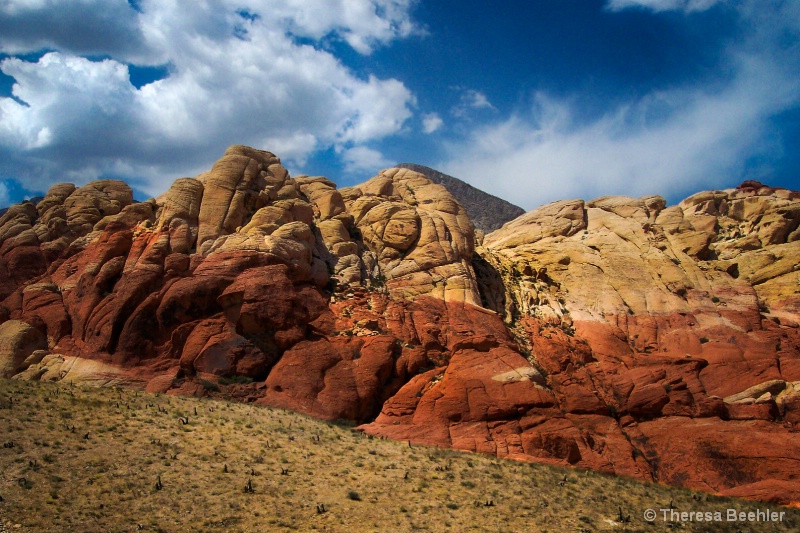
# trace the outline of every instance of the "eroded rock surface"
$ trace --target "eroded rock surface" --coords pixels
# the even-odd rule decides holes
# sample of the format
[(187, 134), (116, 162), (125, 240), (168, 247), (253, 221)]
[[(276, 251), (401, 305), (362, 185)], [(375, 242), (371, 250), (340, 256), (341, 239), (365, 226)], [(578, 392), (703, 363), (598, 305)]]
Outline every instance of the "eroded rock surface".
[[(134, 203), (130, 187), (119, 181), (98, 181), (79, 188), (69, 184), (55, 185), (40, 202), (15, 205), (0, 218), (0, 291), (4, 374), (30, 379), (61, 379), (99, 383), (128, 383), (163, 392), (199, 393), (197, 382), (230, 378), (256, 381), (247, 394), (324, 416), (365, 421), (378, 414), (388, 382), (397, 390), (414, 371), (394, 369), (401, 341), (393, 336), (373, 340), (375, 319), (351, 325), (348, 337), (338, 328), (332, 298), (365, 290), (387, 302), (428, 295), (455, 302), (480, 302), (470, 259), (473, 253), (474, 230), (462, 208), (444, 188), (409, 170), (388, 170), (358, 188), (340, 191), (326, 177), (290, 176), (274, 154), (242, 146), (231, 146), (211, 170), (193, 178), (180, 178), (160, 198)], [(318, 379), (332, 381), (329, 387), (305, 386), (295, 365), (311, 369), (319, 354), (330, 354), (330, 362), (320, 366)], [(354, 379), (363, 390), (353, 397), (348, 391)], [(34, 360), (28, 357), (35, 347), (43, 352)], [(359, 361), (351, 369), (345, 363), (349, 358)], [(426, 363), (423, 356), (412, 368)]]
[(55, 185), (40, 202), (12, 206), (0, 219), (0, 372), (18, 379), (62, 380), (99, 385), (122, 385), (171, 394), (216, 394), (216, 388), (237, 399), (298, 410), (318, 417), (357, 421), (364, 432), (510, 457), (588, 468), (741, 496), (796, 502), (800, 454), (795, 433), (800, 420), (800, 270), (800, 193), (748, 183), (735, 190), (700, 193), (671, 208), (659, 197), (559, 201), (521, 216), (479, 241), (464, 209), (445, 188), (408, 169), (386, 169), (360, 186), (340, 189), (323, 176), (290, 176), (273, 153), (232, 145), (210, 171), (193, 178), (180, 178), (160, 198), (134, 203), (129, 186), (117, 181)]
[[(562, 419), (561, 436), (571, 433), (569, 454), (563, 446), (550, 456), (581, 466), (631, 474), (713, 491), (747, 493), (743, 486), (753, 484), (754, 494), (763, 497), (768, 486), (783, 487), (800, 465), (797, 444), (800, 333), (797, 322), (800, 310), (800, 193), (749, 182), (736, 189), (699, 193), (670, 208), (661, 197), (606, 197), (587, 202), (578, 200), (552, 203), (516, 219), (485, 238), (476, 267), (486, 305), (503, 315), (536, 367), (544, 371), (561, 410), (518, 430), (521, 441)], [(608, 438), (626, 437), (612, 446), (626, 450), (624, 457), (611, 460), (603, 457), (609, 450)], [(788, 501), (792, 496), (775, 491), (770, 497)]]

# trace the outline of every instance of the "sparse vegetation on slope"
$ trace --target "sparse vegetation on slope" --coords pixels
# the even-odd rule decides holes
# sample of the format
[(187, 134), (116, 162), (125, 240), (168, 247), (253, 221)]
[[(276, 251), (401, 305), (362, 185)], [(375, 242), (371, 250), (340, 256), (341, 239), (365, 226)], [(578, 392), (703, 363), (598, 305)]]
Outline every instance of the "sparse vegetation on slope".
[[(644, 509), (673, 507), (679, 511), (764, 510), (766, 505), (721, 498), (582, 471), (569, 470), (372, 438), (346, 427), (314, 420), (294, 413), (236, 403), (143, 393), (136, 391), (2, 380), (0, 386), (0, 531), (120, 531), (430, 531), (649, 531), (663, 531), (680, 526), (657, 519), (651, 526), (642, 519)], [(754, 531), (796, 531), (800, 524), (799, 511), (772, 507), (787, 514), (784, 522), (755, 525)], [(747, 523), (686, 523), (681, 528), (693, 531), (747, 531)]]

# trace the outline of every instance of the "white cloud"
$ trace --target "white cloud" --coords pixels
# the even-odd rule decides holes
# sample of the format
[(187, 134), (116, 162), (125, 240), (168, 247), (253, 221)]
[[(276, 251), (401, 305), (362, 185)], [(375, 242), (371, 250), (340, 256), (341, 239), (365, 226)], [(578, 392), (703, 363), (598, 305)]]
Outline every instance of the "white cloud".
[(351, 174), (360, 173), (367, 173), (371, 176), (377, 173), (378, 171), (391, 165), (391, 162), (385, 158), (381, 152), (364, 146), (358, 146), (345, 150), (343, 157), (345, 164), (345, 170)]
[(673, 10), (682, 10), (688, 13), (693, 12), (705, 11), (717, 4), (726, 2), (726, 0), (609, 0), (607, 5), (610, 10), (617, 11), (634, 7), (650, 9), (657, 12)]
[(732, 76), (716, 81), (713, 87), (689, 86), (656, 91), (642, 99), (613, 109), (598, 119), (584, 120), (574, 99), (555, 99), (544, 94), (536, 95), (535, 105), (500, 121), (472, 129), (469, 137), (450, 146), (449, 157), (438, 166), (445, 172), (530, 209), (542, 203), (572, 197), (590, 198), (608, 194), (634, 195), (660, 194), (674, 198), (702, 189), (733, 185), (732, 180), (763, 177), (746, 175), (745, 163), (750, 156), (772, 155), (781, 150), (780, 141), (767, 135), (771, 118), (800, 104), (800, 47), (779, 44), (786, 30), (798, 30), (798, 3), (785, 3), (766, 12), (758, 2), (742, 5), (740, 14), (748, 23), (748, 38), (730, 48), (724, 61)]
[(148, 53), (137, 19), (137, 13), (126, 0), (75, 0), (67, 2), (58, 0), (3, 0), (0, 4), (0, 52), (13, 55), (49, 49), (66, 50), (77, 54), (96, 55), (112, 55), (129, 60), (143, 60)]
[(383, 80), (370, 76), (366, 83), (353, 84), (347, 92), (350, 99), (362, 107), (348, 117), (339, 134), (339, 140), (359, 143), (381, 138), (400, 131), (405, 121), (412, 116), (409, 106), (415, 105), (416, 100), (403, 83), (395, 79)]
[(493, 108), (492, 104), (489, 101), (485, 94), (481, 92), (473, 90), (468, 90), (465, 94), (463, 99), (466, 105), (472, 108), (476, 109)]
[(460, 98), (460, 102), (451, 111), (452, 114), (457, 117), (465, 117), (470, 110), (495, 109), (484, 93), (473, 89), (463, 89)]
[[(122, 0), (77, 0), (66, 6), (53, 0), (39, 0), (35, 3), (10, 0), (0, 3), (0, 28), (54, 16), (44, 12), (83, 14), (87, 26), (108, 22), (108, 32), (125, 31), (131, 42), (122, 51), (100, 37), (90, 45), (48, 26), (29, 34), (19, 31), (11, 37), (0, 35), (0, 50), (9, 53), (31, 52), (46, 44), (57, 49), (34, 62), (9, 57), (0, 63), (0, 70), (15, 79), (13, 98), (0, 98), (0, 173), (24, 178), (32, 189), (46, 189), (50, 182), (70, 178), (81, 183), (107, 173), (142, 177), (138, 187), (151, 195), (161, 192), (178, 173), (186, 175), (206, 169), (230, 144), (243, 143), (271, 150), (295, 166), (302, 165), (314, 151), (335, 147), (338, 153), (400, 132), (412, 114), (415, 98), (400, 80), (355, 76), (323, 43), (329, 39), (341, 39), (363, 54), (417, 31), (409, 16), (411, 0), (343, 0), (312, 4), (298, 0), (212, 0), (188, 3), (175, 0), (141, 0), (138, 12)], [(130, 83), (127, 63), (135, 57), (150, 65), (168, 64), (168, 76), (138, 89)], [(112, 58), (94, 62), (79, 55), (88, 51)]]
[(184, 14), (183, 25), (198, 30), (198, 35), (223, 37), (230, 29), (227, 25), (240, 23), (241, 14), (246, 19), (261, 19), (296, 36), (309, 38), (318, 41), (330, 37), (343, 40), (360, 53), (369, 54), (377, 47), (398, 39), (425, 32), (409, 18), (409, 12), (416, 0), (328, 0), (324, 2), (309, 2), (305, 0), (209, 0), (191, 5), (175, 0), (140, 0), (138, 12), (127, 0), (3, 0), (0, 4), (0, 53), (15, 54), (51, 49), (78, 54), (111, 54), (119, 59), (146, 62), (165, 52), (166, 42), (158, 42), (166, 23), (174, 23), (170, 13)]
[(330, 33), (336, 33), (358, 52), (364, 54), (370, 54), (376, 46), (421, 32), (408, 18), (408, 13), (415, 0), (377, 0), (369, 1), (331, 0), (324, 2), (309, 2), (305, 0), (287, 0), (267, 2), (260, 0), (252, 0), (241, 2), (232, 2), (233, 6), (243, 5), (247, 8), (266, 10), (269, 16), (284, 21), (293, 33), (315, 39), (321, 39)]
[(423, 115), (422, 120), (423, 128), (423, 132), (427, 134), (431, 134), (441, 128), (443, 124), (443, 121), (440, 116), (436, 113), (431, 113)]
[[(0, 68), (5, 74), (16, 78), (13, 93), (24, 105), (10, 98), (0, 98), (0, 140), (4, 145), (24, 150), (45, 147), (54, 143), (71, 142), (69, 137), (80, 134), (80, 129), (88, 127), (98, 131), (108, 131), (109, 137), (125, 121), (129, 119), (127, 107), (135, 95), (135, 89), (130, 85), (127, 66), (112, 60), (94, 62), (74, 56), (64, 56), (58, 53), (47, 53), (36, 63), (30, 63), (14, 58), (8, 58), (0, 62)], [(107, 136), (95, 141), (108, 143), (111, 139)]]

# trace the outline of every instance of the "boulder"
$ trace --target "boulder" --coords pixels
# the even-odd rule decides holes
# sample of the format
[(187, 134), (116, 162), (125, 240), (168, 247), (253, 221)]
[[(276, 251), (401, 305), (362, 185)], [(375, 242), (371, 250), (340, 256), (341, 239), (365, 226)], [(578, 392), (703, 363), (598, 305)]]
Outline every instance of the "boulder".
[(47, 349), (47, 343), (44, 335), (36, 328), (22, 321), (16, 320), (10, 320), (0, 324), (0, 377), (8, 378), (23, 371), (32, 364), (39, 363), (35, 359), (41, 360), (41, 357), (31, 357), (34, 352)]

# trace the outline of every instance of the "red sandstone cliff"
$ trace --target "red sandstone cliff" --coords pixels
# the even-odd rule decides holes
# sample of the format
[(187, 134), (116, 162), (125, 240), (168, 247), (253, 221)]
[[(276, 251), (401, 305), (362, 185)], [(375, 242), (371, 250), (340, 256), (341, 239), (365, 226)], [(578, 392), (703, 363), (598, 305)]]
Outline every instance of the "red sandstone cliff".
[(205, 394), (209, 382), (254, 380), (248, 384), (221, 385), (231, 396), (328, 418), (356, 420), (369, 433), (513, 457), (572, 465), (734, 495), (789, 502), (800, 502), (800, 441), (794, 431), (800, 422), (800, 193), (747, 183), (735, 190), (700, 193), (670, 208), (658, 197), (556, 202), (521, 216), (478, 242), (466, 212), (443, 187), (408, 169), (388, 169), (361, 186), (338, 190), (326, 178), (290, 177), (273, 154), (235, 145), (206, 174), (177, 180), (161, 198), (134, 204), (130, 188), (120, 181), (100, 181), (78, 189), (61, 183), (37, 204), (14, 205), (0, 220), (0, 374), (7, 377), (129, 385), (167, 393)]

